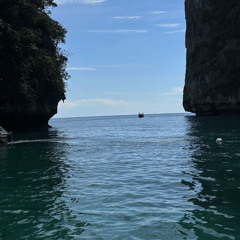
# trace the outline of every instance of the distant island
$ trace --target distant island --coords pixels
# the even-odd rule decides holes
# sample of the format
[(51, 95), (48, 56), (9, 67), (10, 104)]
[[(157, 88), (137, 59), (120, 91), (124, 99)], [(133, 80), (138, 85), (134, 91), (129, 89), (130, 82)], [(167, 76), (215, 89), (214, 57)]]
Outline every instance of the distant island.
[(0, 97), (0, 124), (9, 130), (27, 128), (39, 128), (48, 126), (48, 121), (57, 111), (58, 102), (65, 99), (65, 83), (68, 78), (66, 67), (67, 58), (58, 46), (59, 44), (65, 42), (66, 31), (58, 22), (53, 20), (50, 16), (49, 7), (54, 7), (58, 6), (52, 0), (26, 1), (15, 0), (17, 1), (2, 0), (0, 3)]
[(240, 0), (185, 0), (186, 23), (187, 27), (186, 34), (187, 59), (185, 85), (184, 90), (183, 105), (186, 111), (192, 112), (198, 115), (236, 114), (240, 114), (240, 33), (239, 29), (240, 25)]

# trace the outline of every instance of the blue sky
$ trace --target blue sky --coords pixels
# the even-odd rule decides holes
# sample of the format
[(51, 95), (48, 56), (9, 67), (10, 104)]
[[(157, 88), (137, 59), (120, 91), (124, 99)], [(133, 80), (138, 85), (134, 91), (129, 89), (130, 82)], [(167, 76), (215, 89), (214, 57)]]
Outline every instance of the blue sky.
[(72, 117), (135, 114), (142, 111), (146, 114), (159, 113), (170, 113), (183, 112), (182, 103), (182, 94), (184, 85), (186, 52), (185, 47), (185, 29), (184, 0), (57, 0), (58, 7), (52, 9), (52, 18), (60, 22), (68, 31), (65, 44), (60, 47), (68, 54), (69, 59), (67, 69), (71, 77), (68, 81), (67, 98), (64, 103), (60, 102), (57, 117)]

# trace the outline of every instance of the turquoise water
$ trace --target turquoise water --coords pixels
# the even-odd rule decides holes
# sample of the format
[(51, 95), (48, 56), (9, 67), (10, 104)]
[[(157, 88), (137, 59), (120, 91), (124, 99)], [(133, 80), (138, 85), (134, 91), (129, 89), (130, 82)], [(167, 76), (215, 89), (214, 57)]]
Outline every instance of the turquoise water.
[[(83, 240), (87, 239), (96, 240), (153, 240), (184, 239), (191, 240), (240, 239), (240, 117), (204, 117), (198, 118), (181, 114), (171, 114), (167, 115), (147, 115), (142, 120), (134, 116), (99, 117), (83, 118), (54, 119), (49, 123), (54, 127), (47, 131), (25, 132), (14, 133), (15, 143), (0, 148), (0, 240), (30, 239)], [(223, 144), (218, 144), (215, 140), (219, 137), (223, 138)]]

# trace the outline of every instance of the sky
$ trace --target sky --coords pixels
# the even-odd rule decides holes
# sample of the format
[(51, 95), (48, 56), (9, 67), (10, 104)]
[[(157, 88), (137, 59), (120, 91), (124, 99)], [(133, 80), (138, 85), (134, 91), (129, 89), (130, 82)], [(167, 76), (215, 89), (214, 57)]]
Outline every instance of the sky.
[(67, 71), (71, 77), (67, 82), (66, 101), (59, 103), (57, 117), (73, 117), (119, 115), (136, 114), (141, 111), (146, 114), (175, 113), (184, 112), (182, 102), (186, 60), (184, 0), (54, 0), (59, 5), (51, 11), (51, 17), (56, 20), (67, 29), (66, 43), (60, 46), (68, 57)]

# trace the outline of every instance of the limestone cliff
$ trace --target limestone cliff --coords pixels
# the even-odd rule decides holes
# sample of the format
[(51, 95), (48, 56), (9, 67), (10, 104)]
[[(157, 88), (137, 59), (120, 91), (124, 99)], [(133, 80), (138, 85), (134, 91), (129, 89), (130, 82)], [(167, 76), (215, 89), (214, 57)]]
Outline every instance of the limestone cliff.
[(50, 101), (47, 99), (43, 102), (42, 102), (37, 105), (33, 106), (21, 103), (22, 102), (14, 102), (2, 104), (0, 106), (0, 125), (5, 127), (6, 129), (11, 130), (33, 129), (36, 128), (47, 128), (49, 119), (55, 114), (57, 113), (57, 107), (59, 99), (54, 100)]
[(186, 111), (192, 112), (198, 115), (231, 114), (240, 114), (240, 24), (240, 0), (185, 0), (186, 24), (187, 26), (186, 37), (187, 59), (185, 85), (184, 90), (183, 105)]
[(13, 1), (5, 0), (1, 0), (0, 3), (0, 125), (9, 130), (46, 127), (48, 126), (48, 121), (57, 111), (58, 102), (65, 99), (65, 92), (66, 86), (65, 81), (69, 78), (66, 69), (67, 58), (59, 47), (59, 43), (64, 43), (66, 31), (59, 23), (51, 18), (49, 9), (57, 5), (51, 0), (27, 1), (17, 0)]

